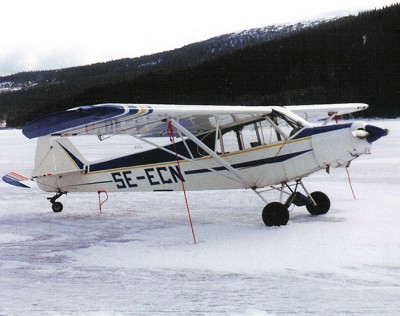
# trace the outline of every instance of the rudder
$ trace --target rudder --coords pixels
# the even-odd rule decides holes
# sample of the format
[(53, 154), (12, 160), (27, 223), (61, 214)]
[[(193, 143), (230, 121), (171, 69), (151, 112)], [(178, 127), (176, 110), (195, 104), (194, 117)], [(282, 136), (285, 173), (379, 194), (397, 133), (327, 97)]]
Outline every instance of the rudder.
[(58, 187), (57, 175), (75, 172), (84, 172), (87, 168), (88, 164), (86, 159), (81, 154), (68, 138), (62, 137), (43, 136), (38, 138), (35, 156), (35, 165), (32, 174), (32, 179), (37, 179), (36, 181), (41, 189), (47, 191), (57, 191), (59, 186)]

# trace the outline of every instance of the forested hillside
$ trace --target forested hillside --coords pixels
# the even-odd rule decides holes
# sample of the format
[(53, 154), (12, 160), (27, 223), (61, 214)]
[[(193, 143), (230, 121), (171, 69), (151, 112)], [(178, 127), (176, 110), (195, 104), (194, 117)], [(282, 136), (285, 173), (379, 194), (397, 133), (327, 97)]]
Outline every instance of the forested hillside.
[[(192, 63), (183, 63), (177, 67), (161, 68), (155, 67), (160, 59), (152, 57), (147, 63), (141, 62), (144, 67), (152, 67), (147, 71), (134, 73), (124, 70), (132, 59), (116, 61), (114, 71), (102, 73), (104, 63), (85, 67), (87, 75), (75, 76), (74, 69), (83, 72), (82, 67), (70, 68), (62, 77), (33, 88), (0, 94), (0, 118), (6, 118), (9, 126), (20, 126), (37, 117), (48, 113), (81, 105), (109, 102), (198, 104), (276, 105), (351, 102), (364, 102), (370, 104), (369, 110), (361, 114), (368, 116), (394, 117), (400, 115), (400, 66), (399, 62), (400, 50), (400, 4), (390, 7), (332, 21), (257, 45), (252, 45), (237, 49), (215, 57)], [(68, 80), (71, 75), (75, 80)]]

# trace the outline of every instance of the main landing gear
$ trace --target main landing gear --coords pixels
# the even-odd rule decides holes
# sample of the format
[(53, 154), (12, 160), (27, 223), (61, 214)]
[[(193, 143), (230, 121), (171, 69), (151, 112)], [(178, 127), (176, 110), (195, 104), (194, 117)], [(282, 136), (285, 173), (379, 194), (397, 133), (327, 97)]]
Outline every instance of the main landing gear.
[(61, 202), (57, 202), (55, 201), (63, 195), (67, 193), (65, 192), (58, 192), (57, 194), (52, 197), (47, 198), (50, 202), (52, 205), (52, 210), (55, 212), (61, 212), (63, 210), (63, 206)]
[[(327, 195), (322, 192), (316, 191), (309, 194), (300, 179), (299, 179), (296, 183), (294, 190), (285, 182), (280, 189), (282, 195), (284, 192), (284, 184), (290, 191), (289, 196), (285, 203), (277, 202), (272, 202), (266, 205), (263, 210), (262, 215), (263, 220), (266, 226), (270, 227), (273, 226), (282, 226), (287, 224), (289, 219), (289, 207), (293, 204), (297, 206), (305, 206), (310, 214), (315, 215), (319, 215), (326, 214), (330, 208), (330, 201)], [(299, 192), (297, 190), (299, 184), (301, 185), (306, 195)]]

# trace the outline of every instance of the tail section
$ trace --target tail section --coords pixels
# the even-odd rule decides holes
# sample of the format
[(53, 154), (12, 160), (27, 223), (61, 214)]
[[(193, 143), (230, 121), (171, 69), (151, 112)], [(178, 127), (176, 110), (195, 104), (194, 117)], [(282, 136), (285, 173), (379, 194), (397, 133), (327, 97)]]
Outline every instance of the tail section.
[(85, 172), (87, 169), (88, 163), (68, 138), (60, 137), (43, 136), (38, 138), (35, 157), (35, 166), (31, 176), (38, 184), (41, 189), (45, 191), (60, 191), (58, 183), (58, 179), (63, 175), (78, 172)]

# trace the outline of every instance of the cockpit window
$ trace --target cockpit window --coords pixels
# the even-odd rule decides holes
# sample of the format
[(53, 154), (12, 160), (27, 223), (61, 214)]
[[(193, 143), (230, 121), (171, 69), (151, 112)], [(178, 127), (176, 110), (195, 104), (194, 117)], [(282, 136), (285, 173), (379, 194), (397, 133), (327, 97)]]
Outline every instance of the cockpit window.
[(261, 118), (259, 117), (254, 120), (250, 120), (242, 124), (229, 127), (218, 131), (217, 140), (215, 147), (216, 152), (221, 153), (228, 153), (270, 144), (277, 142), (284, 141), (288, 139), (303, 127), (300, 123), (278, 112), (274, 111), (272, 113)]
[[(293, 137), (299, 131), (303, 128), (313, 126), (292, 112), (282, 107), (271, 107), (273, 111), (263, 116), (256, 116), (219, 125), (221, 121), (215, 120), (214, 124), (217, 128), (201, 135), (198, 135), (199, 139), (219, 154), (225, 154), (249, 149), (260, 146), (264, 146), (278, 142), (283, 142)], [(206, 156), (207, 153), (199, 149), (198, 154)]]

